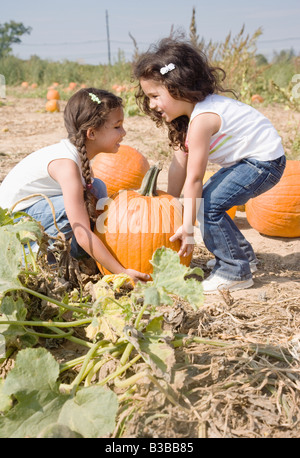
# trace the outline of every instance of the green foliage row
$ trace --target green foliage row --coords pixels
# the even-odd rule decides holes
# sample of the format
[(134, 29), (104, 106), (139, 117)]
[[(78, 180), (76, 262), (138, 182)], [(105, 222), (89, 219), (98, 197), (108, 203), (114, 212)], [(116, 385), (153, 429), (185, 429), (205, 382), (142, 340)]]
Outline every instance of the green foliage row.
[(48, 86), (57, 81), (59, 84), (68, 86), (69, 82), (75, 82), (103, 88), (110, 88), (112, 84), (119, 84), (130, 81), (131, 75), (131, 64), (123, 61), (122, 60), (110, 66), (106, 65), (94, 65), (82, 64), (66, 60), (62, 62), (43, 60), (37, 56), (33, 56), (28, 60), (22, 60), (14, 56), (10, 55), (0, 59), (0, 73), (5, 76), (7, 86), (15, 86), (20, 85), (24, 80), (30, 83), (36, 83), (40, 86)]

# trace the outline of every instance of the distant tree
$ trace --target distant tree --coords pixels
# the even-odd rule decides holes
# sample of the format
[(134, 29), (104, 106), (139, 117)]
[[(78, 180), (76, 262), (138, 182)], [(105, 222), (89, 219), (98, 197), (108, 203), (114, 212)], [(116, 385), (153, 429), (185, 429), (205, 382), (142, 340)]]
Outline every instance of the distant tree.
[(12, 50), (11, 45), (16, 44), (21, 42), (21, 39), (19, 37), (25, 34), (30, 34), (32, 29), (31, 27), (25, 27), (23, 23), (18, 23), (14, 21), (10, 21), (0, 25), (0, 58), (5, 56), (9, 54)]
[(263, 65), (267, 65), (268, 63), (268, 61), (266, 57), (262, 54), (256, 54), (255, 56), (256, 64), (259, 66)]
[(275, 51), (274, 53), (273, 62), (274, 63), (282, 63), (291, 61), (295, 56), (295, 52), (293, 48), (292, 48), (288, 50), (281, 50), (279, 53)]

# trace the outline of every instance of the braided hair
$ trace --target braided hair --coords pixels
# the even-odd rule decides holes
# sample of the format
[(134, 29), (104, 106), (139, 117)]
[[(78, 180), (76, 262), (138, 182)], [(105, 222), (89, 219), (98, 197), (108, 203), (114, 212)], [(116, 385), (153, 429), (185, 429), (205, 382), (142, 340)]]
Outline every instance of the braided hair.
[(83, 88), (76, 92), (69, 100), (64, 111), (64, 121), (70, 142), (76, 147), (81, 161), (81, 172), (85, 183), (84, 198), (89, 216), (93, 222), (96, 218), (96, 200), (91, 191), (92, 185), (92, 174), (90, 162), (87, 155), (86, 145), (87, 133), (87, 129), (92, 128), (99, 129), (106, 122), (111, 111), (122, 106), (122, 99), (107, 91), (94, 88)]

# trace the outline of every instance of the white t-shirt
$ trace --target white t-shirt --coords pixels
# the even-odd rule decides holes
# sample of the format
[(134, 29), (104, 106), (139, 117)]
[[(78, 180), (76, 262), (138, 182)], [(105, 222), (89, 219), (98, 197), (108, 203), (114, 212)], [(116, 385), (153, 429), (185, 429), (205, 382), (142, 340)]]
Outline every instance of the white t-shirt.
[[(19, 200), (32, 194), (41, 193), (49, 197), (63, 194), (62, 190), (58, 182), (51, 178), (48, 172), (48, 166), (50, 162), (56, 159), (71, 159), (76, 163), (81, 171), (81, 162), (76, 148), (69, 140), (65, 139), (58, 143), (38, 150), (30, 154), (19, 162), (8, 174), (3, 181), (0, 187), (0, 207), (5, 208), (10, 208)], [(25, 200), (19, 203), (14, 209), (14, 211), (22, 210), (32, 205), (43, 198), (42, 196), (37, 196)], [(84, 185), (83, 177), (82, 181)]]
[(221, 125), (219, 131), (211, 137), (210, 148), (209, 161), (220, 165), (224, 167), (228, 167), (240, 161), (245, 158), (253, 158), (262, 161), (274, 160), (284, 155), (281, 139), (276, 130), (268, 119), (257, 110), (250, 106), (234, 99), (216, 94), (206, 96), (205, 100), (196, 104), (190, 118), (190, 124), (196, 116), (202, 113), (209, 112), (219, 114), (221, 121)]

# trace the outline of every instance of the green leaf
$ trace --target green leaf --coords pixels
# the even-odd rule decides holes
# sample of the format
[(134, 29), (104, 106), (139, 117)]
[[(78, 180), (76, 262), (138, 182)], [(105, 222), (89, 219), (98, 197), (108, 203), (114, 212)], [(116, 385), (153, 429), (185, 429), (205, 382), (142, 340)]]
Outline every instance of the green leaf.
[[(21, 297), (17, 297), (16, 301), (10, 296), (5, 296), (2, 301), (0, 311), (2, 316), (0, 316), (0, 332), (5, 338), (7, 348), (8, 347), (15, 347), (20, 349), (28, 346), (32, 346), (36, 344), (38, 340), (37, 336), (29, 335), (24, 327), (13, 323), (16, 321), (22, 321), (26, 320), (27, 310)], [(1, 321), (11, 321), (11, 324), (1, 324)]]
[[(80, 387), (75, 396), (60, 393), (57, 379), (59, 370), (59, 365), (51, 354), (44, 348), (22, 350), (18, 353), (14, 368), (9, 372), (0, 392), (0, 405), (5, 407), (4, 415), (0, 416), (0, 437), (4, 438), (47, 437), (62, 437), (62, 435), (57, 436), (57, 429), (65, 432), (66, 437), (100, 437), (113, 431), (115, 424), (115, 419), (118, 406), (117, 396), (108, 389), (98, 386), (93, 386), (86, 388)], [(9, 411), (9, 395), (14, 395), (16, 401), (14, 406)]]
[(0, 379), (0, 416), (2, 413), (6, 413), (12, 406), (12, 400), (10, 396), (3, 393), (3, 389), (4, 381), (3, 379)]
[(196, 310), (203, 304), (203, 290), (200, 282), (193, 278), (186, 279), (185, 277), (192, 275), (203, 275), (202, 269), (198, 268), (190, 268), (181, 264), (178, 254), (173, 249), (162, 247), (155, 252), (152, 258), (153, 272), (152, 276), (154, 285), (162, 298), (167, 294), (174, 294), (189, 302), (192, 307)]
[(77, 432), (86, 438), (99, 438), (112, 432), (115, 426), (115, 418), (117, 413), (118, 405), (117, 396), (110, 390), (103, 387), (94, 385), (78, 391), (75, 397), (68, 400), (64, 405), (59, 415), (57, 422), (67, 426), (73, 431)]
[(22, 243), (26, 243), (32, 241), (41, 241), (43, 234), (43, 230), (41, 224), (33, 219), (32, 220), (26, 219), (28, 218), (24, 218), (19, 221), (13, 225), (6, 226), (6, 228), (9, 232), (16, 233), (18, 237)]
[(9, 224), (13, 224), (14, 219), (13, 218), (10, 213), (8, 209), (4, 209), (0, 207), (0, 226), (5, 226)]
[(132, 326), (127, 325), (124, 329), (125, 334), (129, 342), (134, 346), (138, 353), (140, 353), (144, 360), (151, 368), (156, 376), (164, 379), (170, 382), (171, 376), (171, 370), (175, 363), (175, 354), (174, 349), (170, 344), (173, 337), (172, 333), (167, 331), (162, 331), (162, 326), (163, 316), (153, 318), (146, 328), (145, 332), (142, 333)]
[(149, 324), (148, 324), (144, 333), (144, 339), (140, 343), (141, 351), (146, 352), (159, 369), (164, 373), (163, 377), (168, 381), (170, 381), (171, 375), (171, 371), (175, 363), (175, 355), (174, 348), (170, 344), (171, 340), (173, 339), (173, 335), (171, 331), (166, 331), (162, 329), (163, 316), (159, 316), (151, 320)]
[(43, 348), (31, 349), (29, 348), (21, 351), (17, 354), (15, 366), (8, 374), (6, 378), (5, 384), (3, 389), (5, 393), (9, 395), (14, 394), (18, 399), (23, 396), (21, 393), (25, 391), (37, 390), (50, 391), (56, 389), (56, 383), (59, 373), (59, 364), (47, 350)]
[(160, 294), (158, 290), (155, 286), (148, 286), (147, 289), (144, 290), (144, 304), (147, 305), (151, 305), (155, 307), (161, 305), (161, 299)]
[[(32, 389), (31, 391), (22, 392), (22, 397), (16, 405), (4, 416), (0, 418), (0, 438), (36, 438), (40, 432), (49, 425), (56, 422), (60, 411), (67, 399), (69, 399), (69, 395), (63, 395), (50, 391), (37, 391)], [(33, 385), (35, 380), (33, 379)]]
[(114, 342), (121, 336), (123, 336), (123, 329), (130, 314), (129, 300), (122, 300), (122, 297), (118, 302), (115, 298), (114, 292), (108, 287), (106, 283), (101, 280), (94, 285), (93, 286), (93, 295), (96, 300), (92, 308), (94, 318), (90, 325), (86, 329), (86, 334), (89, 339), (94, 339), (98, 333), (103, 333), (104, 339)]
[(1, 254), (0, 261), (0, 295), (3, 294), (9, 290), (22, 288), (22, 285), (18, 277), (21, 271), (22, 263), (22, 246), (20, 241), (17, 236), (17, 234), (6, 231), (9, 226), (0, 227), (0, 250)]

